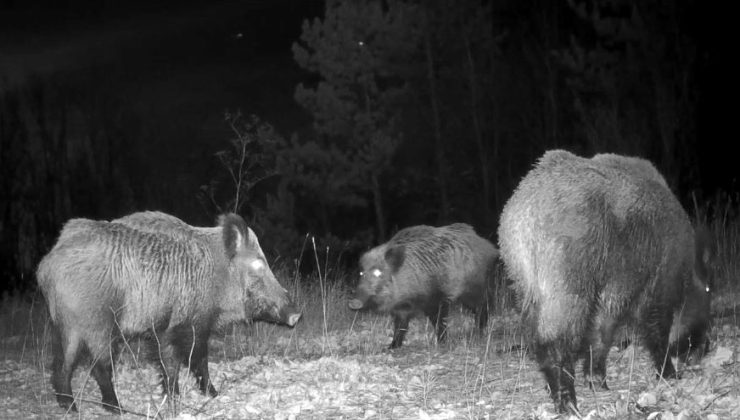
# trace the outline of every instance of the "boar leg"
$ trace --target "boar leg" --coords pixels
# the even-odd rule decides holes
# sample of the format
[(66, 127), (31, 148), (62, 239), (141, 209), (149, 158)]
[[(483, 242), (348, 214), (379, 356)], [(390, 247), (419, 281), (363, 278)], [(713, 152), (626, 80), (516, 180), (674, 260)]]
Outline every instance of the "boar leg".
[(116, 395), (112, 381), (112, 377), (113, 367), (111, 359), (106, 355), (102, 355), (104, 356), (95, 361), (92, 368), (92, 375), (98, 383), (101, 392), (103, 408), (110, 412), (117, 414), (121, 414), (121, 409)]
[(121, 409), (114, 388), (112, 381), (113, 369), (113, 358), (116, 352), (117, 344), (116, 340), (112, 340), (110, 332), (106, 333), (105, 330), (89, 334), (87, 338), (87, 347), (93, 359), (91, 374), (98, 384), (101, 393), (103, 408), (116, 414), (121, 414)]
[(605, 380), (606, 376), (606, 363), (609, 351), (613, 341), (614, 333), (618, 324), (614, 319), (603, 313), (598, 313), (594, 322), (590, 339), (586, 346), (586, 352), (583, 365), (583, 370), (587, 385), (593, 390), (598, 387), (604, 390), (609, 390)]
[(51, 381), (59, 406), (68, 411), (76, 412), (77, 408), (74, 399), (71, 386), (71, 378), (75, 367), (79, 359), (82, 342), (78, 334), (74, 331), (64, 331), (56, 326), (52, 326), (52, 341), (53, 363)]
[(181, 359), (177, 354), (177, 350), (173, 340), (173, 333), (169, 330), (157, 336), (155, 332), (155, 339), (156, 353), (158, 357), (157, 362), (160, 368), (162, 379), (161, 383), (164, 393), (171, 397), (179, 395), (179, 390), (178, 377)]
[(389, 347), (391, 349), (395, 349), (401, 347), (403, 343), (408, 327), (409, 323), (410, 314), (406, 313), (398, 313), (394, 315), (394, 332), (392, 341)]
[(550, 395), (560, 413), (570, 413), (580, 417), (578, 413), (576, 396), (574, 385), (574, 362), (572, 358), (561, 351), (556, 344), (551, 342), (534, 345), (536, 358), (550, 388)]
[(187, 354), (184, 359), (184, 364), (188, 364), (193, 375), (196, 379), (199, 389), (204, 395), (208, 395), (212, 397), (217, 397), (218, 393), (211, 382), (208, 367), (208, 335), (209, 329), (203, 328), (196, 336), (192, 346), (192, 354)]
[(431, 308), (426, 314), (432, 324), (435, 328), (436, 335), (438, 344), (445, 343), (447, 334), (446, 327), (446, 320), (449, 310), (449, 304), (446, 300), (442, 300), (437, 307)]
[(640, 321), (640, 325), (644, 344), (650, 353), (658, 376), (666, 379), (679, 377), (668, 353), (669, 343), (669, 336), (673, 315), (672, 311), (666, 309), (659, 301), (659, 297), (655, 296), (652, 300), (646, 307), (642, 314)]
[(488, 313), (488, 303), (486, 300), (475, 312), (477, 323), (478, 328), (480, 333), (483, 334), (486, 330), (488, 319), (489, 314)]
[(568, 296), (557, 292), (535, 306), (534, 311), (527, 311), (525, 316), (528, 324), (534, 327), (538, 337), (535, 341), (534, 348), (534, 354), (550, 388), (550, 395), (560, 413), (569, 413), (581, 418), (578, 410), (574, 383), (575, 377), (574, 363), (582, 349), (582, 341), (587, 330), (587, 320), (592, 319), (588, 305), (582, 300), (576, 296)]

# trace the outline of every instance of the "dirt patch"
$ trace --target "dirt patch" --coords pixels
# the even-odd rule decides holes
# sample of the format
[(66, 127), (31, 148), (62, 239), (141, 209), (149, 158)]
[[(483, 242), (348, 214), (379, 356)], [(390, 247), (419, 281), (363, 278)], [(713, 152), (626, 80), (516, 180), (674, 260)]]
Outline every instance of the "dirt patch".
[[(510, 319), (493, 320), (494, 328), (489, 338), (453, 336), (450, 344), (440, 346), (430, 343), (431, 331), (418, 324), (410, 331), (407, 344), (392, 353), (381, 349), (390, 342), (390, 325), (381, 325), (378, 335), (358, 324), (350, 331), (334, 331), (320, 338), (295, 338), (281, 350), (262, 355), (235, 358), (215, 356), (209, 368), (220, 395), (215, 398), (204, 397), (195, 389), (193, 379), (182, 368), (180, 376), (182, 395), (175, 401), (169, 401), (162, 395), (155, 366), (124, 357), (117, 367), (115, 379), (118, 396), (127, 413), (122, 417), (280, 419), (344, 418), (348, 419), (553, 418), (553, 405), (546, 392), (545, 383), (534, 362), (522, 350), (511, 350)], [(608, 383), (612, 391), (592, 392), (578, 381), (577, 393), (580, 410), (592, 418), (648, 418), (678, 416), (682, 418), (740, 418), (740, 403), (738, 381), (738, 327), (728, 322), (713, 329), (713, 350), (699, 366), (683, 370), (683, 380), (667, 381), (656, 380), (647, 352), (633, 345), (622, 351), (612, 350), (608, 366)], [(56, 418), (65, 413), (56, 405), (49, 383), (48, 355), (42, 352), (7, 355), (0, 365), (0, 418)], [(81, 366), (76, 373), (72, 387), (78, 394), (80, 413), (68, 413), (68, 417), (99, 418), (111, 417), (99, 405), (99, 392), (87, 369)], [(226, 336), (212, 340), (213, 355), (227, 354), (219, 349), (235, 338)], [(450, 326), (465, 331), (467, 321)], [(292, 347), (304, 349), (298, 357)]]

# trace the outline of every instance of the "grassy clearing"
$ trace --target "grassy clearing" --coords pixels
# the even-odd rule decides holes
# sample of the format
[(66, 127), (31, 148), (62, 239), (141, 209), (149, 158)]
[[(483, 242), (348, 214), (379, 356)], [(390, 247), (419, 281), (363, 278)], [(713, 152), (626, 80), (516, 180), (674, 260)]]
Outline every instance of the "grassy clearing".
[[(144, 359), (135, 341), (123, 350), (116, 375), (119, 396), (124, 406), (146, 417), (172, 418), (199, 414), (207, 417), (278, 418), (290, 408), (300, 418), (406, 418), (413, 417), (446, 418), (548, 418), (552, 413), (552, 405), (544, 389), (544, 382), (529, 356), (512, 347), (519, 342), (518, 317), (511, 311), (492, 317), (488, 334), (479, 338), (472, 317), (463, 310), (453, 310), (449, 324), (449, 343), (439, 346), (434, 343), (433, 328), (423, 319), (413, 320), (404, 348), (391, 354), (385, 350), (390, 341), (392, 326), (389, 317), (350, 312), (345, 306), (347, 289), (331, 283), (323, 293), (315, 287), (300, 286), (299, 298), (306, 318), (294, 330), (261, 323), (235, 327), (212, 338), (211, 345), (213, 379), (222, 396), (213, 401), (200, 396), (185, 369), (181, 370), (180, 381), (183, 398), (169, 405), (160, 393), (155, 366)], [(693, 394), (738, 396), (740, 389), (736, 366), (733, 373), (707, 375), (690, 370), (683, 381), (655, 382), (645, 351), (632, 347), (622, 352), (613, 351), (609, 363), (609, 382), (614, 391), (593, 393), (580, 385), (577, 391), (582, 409), (597, 410), (603, 418), (621, 418), (640, 401), (643, 405), (655, 401), (647, 410), (683, 410), (684, 399)], [(15, 320), (27, 322), (25, 332), (2, 340), (6, 362), (3, 375), (14, 376), (18, 385), (11, 394), (31, 411), (15, 413), (25, 417), (59, 415), (48, 381), (48, 345), (44, 338), (44, 319), (29, 312), (15, 311)], [(94, 405), (99, 399), (97, 387), (83, 364), (78, 369), (73, 387), (84, 402), (81, 408), (85, 418), (106, 414)], [(716, 326), (713, 336), (715, 346), (737, 350), (738, 330), (731, 322)], [(721, 413), (707, 400), (708, 408), (690, 405), (693, 414)], [(292, 408), (301, 397), (315, 406), (314, 411), (306, 411), (311, 405)], [(16, 307), (30, 309), (31, 302), (24, 298)], [(322, 294), (326, 302), (335, 302), (325, 308), (321, 299)], [(354, 411), (340, 411), (341, 407), (354, 407)]]
[[(511, 311), (511, 292), (505, 289), (502, 277), (498, 285), (501, 291), (497, 305), (491, 312), (507, 322), (506, 329), (492, 317), (487, 335), (480, 337), (471, 314), (462, 308), (453, 306), (448, 324), (448, 344), (436, 346), (433, 328), (425, 318), (413, 320), (403, 349), (392, 356), (387, 350), (392, 332), (391, 317), (369, 313), (351, 311), (347, 306), (355, 274), (326, 266), (312, 275), (301, 277), (291, 268), (283, 266), (273, 270), (304, 313), (301, 322), (294, 330), (264, 322), (232, 326), (213, 335), (210, 344), (211, 363), (219, 366), (230, 365), (222, 369), (212, 367), (212, 372), (228, 372), (224, 375), (215, 374), (213, 380), (219, 389), (237, 389), (267, 367), (285, 361), (305, 364), (314, 361), (337, 360), (332, 369), (356, 369), (361, 373), (372, 370), (367, 366), (375, 363), (388, 366), (378, 370), (375, 378), (364, 379), (369, 383), (376, 382), (381, 389), (401, 378), (393, 372), (401, 365), (408, 374), (406, 400), (420, 401), (422, 407), (429, 408), (435, 391), (446, 389), (444, 376), (436, 371), (441, 359), (440, 351), (452, 356), (454, 349), (460, 349), (464, 367), (462, 383), (468, 389), (487, 380), (478, 365), (486, 353), (494, 354), (502, 349), (506, 340), (513, 342), (517, 337), (516, 317)], [(49, 382), (50, 364), (49, 325), (45, 307), (39, 294), (7, 296), (2, 304), (0, 346), (9, 378), (12, 370), (26, 372), (14, 381), (23, 385), (11, 393), (17, 401), (7, 404), (13, 406), (23, 399), (34, 408), (31, 412), (23, 412), (23, 417), (57, 415), (60, 411), (55, 402)], [(202, 400), (185, 368), (180, 373), (181, 394), (187, 396), (170, 405), (164, 400), (159, 390), (156, 366), (147, 360), (142, 342), (133, 340), (124, 343), (118, 356), (115, 381), (120, 400), (127, 407), (145, 416), (171, 418), (183, 413), (198, 412), (198, 406), (184, 405), (188, 400)], [(100, 399), (96, 384), (91, 377), (88, 363), (84, 362), (77, 369), (73, 386), (85, 418), (91, 413), (83, 407), (93, 408), (93, 413), (104, 414), (95, 405)], [(393, 407), (386, 407), (374, 402), (378, 413), (388, 412), (392, 418)], [(244, 366), (241, 374), (233, 374), (237, 366)], [(420, 374), (414, 373), (419, 364), (423, 367)], [(313, 379), (300, 377), (299, 381), (309, 381)], [(281, 405), (268, 399), (267, 404)]]
[[(121, 404), (145, 418), (204, 417), (249, 418), (429, 418), (550, 418), (553, 408), (536, 365), (524, 351), (516, 348), (522, 340), (512, 295), (499, 272), (497, 300), (486, 334), (479, 336), (471, 315), (461, 308), (453, 306), (448, 324), (448, 343), (436, 345), (432, 326), (424, 319), (413, 319), (403, 349), (387, 352), (393, 330), (390, 316), (352, 312), (347, 305), (355, 275), (324, 264), (319, 272), (302, 277), (290, 266), (273, 267), (275, 272), (303, 310), (304, 318), (295, 329), (260, 323), (233, 326), (212, 336), (210, 347), (213, 380), (222, 395), (213, 400), (200, 396), (185, 368), (180, 371), (181, 398), (170, 404), (160, 393), (156, 367), (145, 359), (140, 345), (132, 340), (121, 351), (115, 379)], [(738, 357), (739, 330), (740, 223), (728, 217), (708, 224), (717, 237), (717, 288), (712, 311), (717, 314), (712, 334), (712, 353), (700, 367), (686, 368), (682, 381), (656, 381), (646, 353), (639, 346), (611, 352), (607, 379), (613, 391), (594, 392), (580, 385), (582, 372), (577, 372), (579, 404), (583, 413), (591, 413), (591, 418), (620, 418), (660, 413), (662, 419), (681, 413), (689, 418), (733, 418), (740, 413), (737, 401), (740, 396), (740, 381)], [(54, 400), (48, 378), (50, 361), (46, 310), (38, 294), (5, 294), (0, 305), (0, 396), (0, 417), (56, 417), (61, 413)], [(78, 393), (85, 418), (106, 415), (97, 405), (99, 393), (86, 364), (80, 364), (72, 388)], [(320, 262), (322, 256), (314, 253), (313, 258)]]

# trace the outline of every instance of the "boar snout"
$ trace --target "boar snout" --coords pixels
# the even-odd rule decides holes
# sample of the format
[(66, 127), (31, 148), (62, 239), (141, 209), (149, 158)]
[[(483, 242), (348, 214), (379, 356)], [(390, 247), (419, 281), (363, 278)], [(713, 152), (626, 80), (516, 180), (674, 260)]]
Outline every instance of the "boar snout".
[(348, 305), (350, 309), (355, 311), (359, 310), (368, 309), (372, 306), (371, 299), (371, 293), (368, 292), (362, 283), (357, 289), (353, 298), (349, 300)]
[(353, 310), (359, 310), (363, 308), (364, 304), (360, 299), (354, 298), (355, 299), (351, 299), (348, 303), (349, 308)]
[(301, 319), (302, 315), (298, 310), (293, 304), (289, 304), (280, 310), (280, 322), (290, 327), (294, 327)]

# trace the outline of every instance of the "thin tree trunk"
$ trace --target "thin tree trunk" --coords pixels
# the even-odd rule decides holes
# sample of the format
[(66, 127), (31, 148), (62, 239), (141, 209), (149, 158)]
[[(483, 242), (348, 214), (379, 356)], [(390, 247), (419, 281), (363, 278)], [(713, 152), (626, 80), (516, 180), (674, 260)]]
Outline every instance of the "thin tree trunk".
[(384, 243), (386, 239), (386, 223), (382, 196), (379, 179), (377, 173), (373, 172), (371, 176), (372, 189), (376, 220), (376, 225), (378, 233), (378, 240), (380, 243)]
[(470, 108), (474, 131), (474, 137), (478, 153), (480, 169), (482, 191), (483, 213), (483, 219), (487, 229), (491, 218), (490, 203), (490, 186), (489, 163), (489, 157), (486, 145), (483, 139), (482, 129), (479, 117), (478, 102), (478, 82), (475, 71), (475, 64), (470, 47), (470, 43), (468, 38), (463, 29), (463, 37), (468, 64), (468, 76), (470, 88)]
[(54, 222), (66, 220), (71, 212), (71, 204), (69, 182), (69, 174), (67, 164), (67, 122), (66, 105), (60, 102), (52, 85), (38, 81), (31, 93), (34, 115), (38, 131), (39, 141), (44, 151), (44, 167), (39, 173), (39, 177), (44, 177), (51, 192), (52, 209)]
[(67, 103), (59, 103), (59, 127), (55, 136), (55, 148), (58, 152), (58, 156), (60, 173), (59, 179), (61, 193), (60, 214), (64, 220), (70, 217), (72, 210), (70, 180), (70, 174), (68, 158), (68, 154), (67, 121)]
[(545, 133), (548, 149), (558, 144), (558, 103), (557, 88), (558, 72), (557, 67), (554, 63), (555, 60), (550, 52), (553, 51), (558, 42), (557, 37), (557, 30), (559, 22), (559, 15), (558, 11), (559, 7), (551, 4), (549, 9), (545, 8), (542, 16), (544, 44), (544, 63), (546, 75), (546, 85), (545, 89), (547, 101), (545, 113)]
[[(376, 219), (377, 237), (380, 243), (385, 242), (386, 226), (385, 215), (379, 179), (380, 173), (375, 170), (371, 170), (370, 176), (371, 180), (371, 187)], [(371, 100), (368, 92), (367, 85), (363, 85), (364, 90), (365, 110), (369, 119), (372, 120), (371, 104)], [(374, 127), (375, 132), (379, 131), (379, 127), (375, 126)]]
[[(496, 94), (495, 86), (494, 84), (488, 94), (492, 95), (490, 117), (491, 141), (491, 149), (489, 163), (495, 170), (495, 175), (492, 180), (492, 208), (494, 212), (494, 219), (491, 227), (495, 229), (497, 223), (496, 216), (500, 211), (503, 206), (501, 202), (501, 186), (502, 182), (506, 182), (506, 190), (510, 182), (510, 163), (511, 159), (507, 159), (506, 166), (509, 170), (508, 177), (504, 175), (503, 163), (500, 159), (502, 147), (506, 146), (502, 144), (503, 138), (500, 134), (501, 118), (499, 112), (499, 95)], [(491, 64), (491, 73), (487, 76), (494, 80), (498, 80), (497, 69), (495, 65), (496, 59), (494, 51), (491, 47), (488, 52), (488, 58)]]
[(441, 118), (439, 108), (439, 104), (432, 47), (432, 43), (429, 24), (425, 32), (425, 48), (427, 63), (427, 76), (429, 84), (430, 96), (430, 103), (432, 110), (432, 118), (434, 126), (435, 154), (438, 172), (438, 185), (440, 197), (440, 207), (439, 218), (440, 222), (447, 222), (449, 218), (449, 201), (445, 153), (441, 130)]

